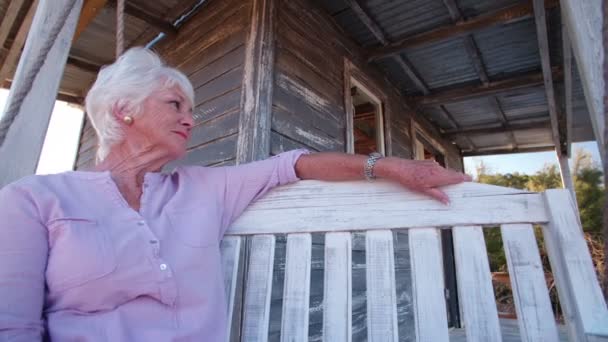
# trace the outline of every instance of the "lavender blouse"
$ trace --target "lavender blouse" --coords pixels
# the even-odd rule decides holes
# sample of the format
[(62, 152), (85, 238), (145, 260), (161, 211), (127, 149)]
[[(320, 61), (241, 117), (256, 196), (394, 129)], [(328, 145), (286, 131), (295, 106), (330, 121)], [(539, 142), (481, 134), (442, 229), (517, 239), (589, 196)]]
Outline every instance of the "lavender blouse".
[(294, 169), (295, 163), (304, 150), (295, 150), (261, 161), (234, 167), (205, 168), (196, 166), (178, 167), (172, 174), (146, 173), (140, 212), (130, 209), (108, 172), (86, 172), (78, 171), (46, 176), (30, 176), (4, 187), (0, 192), (0, 341), (41, 341), (45, 335), (53, 341), (224, 341), (226, 328), (226, 305), (221, 268), (219, 243), (225, 231), (250, 203), (274, 187), (298, 180)]

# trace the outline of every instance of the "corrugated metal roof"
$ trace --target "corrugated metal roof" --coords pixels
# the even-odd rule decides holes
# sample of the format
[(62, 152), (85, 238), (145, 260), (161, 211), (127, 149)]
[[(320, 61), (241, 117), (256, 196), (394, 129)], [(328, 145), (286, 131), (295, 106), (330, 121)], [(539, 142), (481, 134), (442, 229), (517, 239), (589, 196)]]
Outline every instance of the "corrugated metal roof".
[[(482, 30), (471, 35), (478, 49), (490, 81), (513, 77), (530, 72), (541, 72), (541, 66), (535, 22), (533, 17)], [(482, 83), (461, 37), (426, 46), (404, 50), (402, 55), (408, 59), (414, 70), (433, 93), (439, 90), (456, 88)], [(442, 0), (403, 0), (399, 1), (383, 0), (368, 0), (360, 2), (369, 15), (392, 41), (435, 29), (452, 22), (447, 8)], [(550, 119), (544, 87), (538, 86), (496, 95), (507, 119), (519, 123)], [(490, 97), (449, 104), (445, 106), (459, 126), (464, 128), (480, 124), (500, 124), (496, 105)], [(362, 46), (379, 46), (377, 40), (343, 0), (332, 0), (320, 2), (330, 13), (335, 15), (341, 26)], [(562, 67), (561, 13), (558, 7), (546, 11), (551, 65)], [(521, 3), (521, 0), (456, 0), (464, 19), (486, 14)], [(405, 95), (420, 95), (420, 90), (392, 58), (385, 58), (374, 62)], [(589, 136), (590, 124), (579, 80), (575, 80), (574, 93), (574, 113), (575, 141)], [(516, 133), (517, 143), (525, 145), (552, 144), (550, 129), (536, 129)], [(423, 114), (441, 129), (454, 129), (453, 125), (439, 108), (423, 108)], [(504, 133), (475, 137), (481, 147), (501, 146), (511, 144)], [(458, 138), (456, 142), (463, 148), (468, 148), (466, 140)], [(557, 84), (563, 80), (556, 79)]]

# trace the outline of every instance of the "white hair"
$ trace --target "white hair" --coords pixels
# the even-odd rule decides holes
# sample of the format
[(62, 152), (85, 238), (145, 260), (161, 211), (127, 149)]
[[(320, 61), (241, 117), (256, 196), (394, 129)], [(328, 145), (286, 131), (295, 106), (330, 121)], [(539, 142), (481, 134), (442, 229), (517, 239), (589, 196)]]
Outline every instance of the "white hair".
[(143, 47), (135, 47), (128, 50), (113, 63), (102, 68), (95, 82), (87, 94), (85, 101), (87, 114), (97, 134), (99, 140), (96, 161), (99, 162), (106, 158), (112, 146), (124, 140), (124, 132), (119, 123), (113, 114), (113, 107), (123, 107), (135, 117), (141, 114), (142, 105), (145, 99), (150, 96), (153, 92), (170, 88), (175, 86), (179, 86), (193, 106), (194, 100), (194, 93), (192, 85), (186, 76), (179, 71), (164, 64), (162, 60), (153, 52)]

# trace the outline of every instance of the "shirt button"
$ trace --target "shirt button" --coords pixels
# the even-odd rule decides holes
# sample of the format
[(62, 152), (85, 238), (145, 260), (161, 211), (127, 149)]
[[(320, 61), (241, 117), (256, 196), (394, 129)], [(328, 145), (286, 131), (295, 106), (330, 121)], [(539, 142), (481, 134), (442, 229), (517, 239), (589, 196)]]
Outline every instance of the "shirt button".
[(141, 220), (142, 221), (138, 221), (137, 224), (140, 226), (144, 226), (145, 225), (145, 221)]
[(160, 264), (160, 270), (161, 270), (163, 271), (167, 269), (167, 265), (164, 263), (162, 264)]

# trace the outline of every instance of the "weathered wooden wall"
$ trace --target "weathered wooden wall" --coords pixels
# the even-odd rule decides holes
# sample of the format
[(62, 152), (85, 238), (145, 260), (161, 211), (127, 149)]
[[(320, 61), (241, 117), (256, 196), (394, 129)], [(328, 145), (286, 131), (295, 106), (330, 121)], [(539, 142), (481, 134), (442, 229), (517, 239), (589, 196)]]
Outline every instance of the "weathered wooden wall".
[[(185, 158), (172, 164), (169, 168), (177, 164), (220, 165), (231, 165), (235, 163), (236, 147), (238, 128), (245, 45), (250, 15), (250, 2), (235, 0), (209, 1), (192, 19), (185, 23), (175, 38), (162, 41), (156, 49), (169, 65), (176, 66), (190, 78), (195, 90), (195, 103), (194, 114), (195, 124), (188, 147), (188, 153)], [(94, 160), (96, 138), (91, 126), (87, 121), (84, 127), (76, 168), (80, 169), (90, 167)]]

